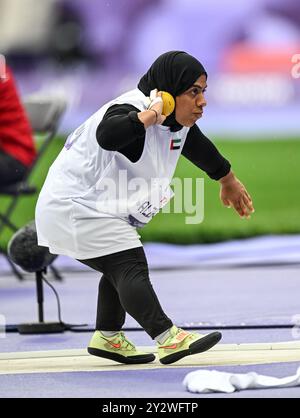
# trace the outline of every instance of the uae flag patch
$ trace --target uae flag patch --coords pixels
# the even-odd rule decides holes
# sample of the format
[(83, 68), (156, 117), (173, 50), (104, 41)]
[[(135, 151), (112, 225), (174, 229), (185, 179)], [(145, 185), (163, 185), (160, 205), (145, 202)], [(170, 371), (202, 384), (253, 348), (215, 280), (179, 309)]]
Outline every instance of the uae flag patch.
[(171, 139), (170, 146), (170, 150), (177, 150), (181, 148), (181, 138), (177, 139)]

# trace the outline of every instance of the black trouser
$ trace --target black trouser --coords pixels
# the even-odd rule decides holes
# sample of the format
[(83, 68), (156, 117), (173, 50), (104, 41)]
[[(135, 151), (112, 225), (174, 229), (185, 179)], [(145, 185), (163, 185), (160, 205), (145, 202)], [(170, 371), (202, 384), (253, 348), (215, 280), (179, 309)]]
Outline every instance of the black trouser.
[(105, 331), (119, 331), (124, 324), (126, 312), (130, 314), (143, 328), (153, 339), (157, 336), (165, 331), (173, 325), (171, 320), (164, 313), (150, 281), (148, 267), (143, 247), (136, 248), (92, 259), (79, 261), (98, 271), (103, 272), (99, 287), (96, 329)]
[(28, 168), (16, 159), (0, 150), (0, 186), (7, 186), (14, 183), (21, 181), (24, 177)]

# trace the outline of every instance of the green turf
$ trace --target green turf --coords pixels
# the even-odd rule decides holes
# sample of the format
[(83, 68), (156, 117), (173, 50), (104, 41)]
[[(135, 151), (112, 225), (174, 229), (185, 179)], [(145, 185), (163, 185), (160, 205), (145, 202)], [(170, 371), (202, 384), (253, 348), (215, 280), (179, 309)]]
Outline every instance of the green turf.
[[(241, 219), (232, 209), (228, 209), (223, 206), (219, 198), (219, 183), (211, 180), (205, 175), (205, 214), (204, 221), (198, 225), (185, 225), (185, 214), (158, 215), (143, 231), (143, 238), (148, 240), (154, 237), (162, 241), (182, 243), (213, 242), (235, 238), (239, 238), (263, 234), (300, 233), (299, 215), (300, 203), (300, 195), (299, 191), (300, 181), (300, 141), (288, 141), (272, 142), (268, 141), (252, 142), (217, 142), (218, 149), (232, 162), (233, 170), (240, 180), (245, 184), (253, 199), (255, 211), (250, 220)], [(201, 172), (186, 160), (182, 158), (175, 174), (180, 177), (190, 177), (202, 176)]]
[[(264, 234), (275, 234), (300, 233), (300, 224), (299, 220), (300, 208), (300, 195), (299, 191), (300, 181), (300, 141), (294, 140), (286, 140), (284, 141), (245, 141), (239, 142), (217, 141), (216, 144), (221, 153), (231, 161), (234, 171), (238, 177), (245, 185), (252, 196), (256, 212), (252, 216), (250, 220), (241, 219), (234, 211), (223, 207), (219, 198), (219, 183), (209, 179), (205, 174), (182, 157), (176, 170), (175, 177), (187, 177), (191, 178), (204, 177), (205, 193), (205, 203), (204, 220), (201, 224), (189, 225), (185, 223), (186, 214), (168, 214), (160, 213), (153, 219), (149, 225), (139, 231), (144, 241), (160, 241), (176, 243), (187, 243), (214, 242), (236, 238), (240, 238)], [(36, 169), (32, 178), (32, 182), (40, 187), (45, 177), (48, 166), (62, 146), (62, 140), (56, 139), (46, 156)], [(19, 227), (34, 217), (34, 211), (35, 198), (22, 198), (13, 218)], [(1, 237), (1, 245), (5, 244), (10, 235), (7, 230), (5, 235)], [(1, 209), (5, 200), (1, 199)]]

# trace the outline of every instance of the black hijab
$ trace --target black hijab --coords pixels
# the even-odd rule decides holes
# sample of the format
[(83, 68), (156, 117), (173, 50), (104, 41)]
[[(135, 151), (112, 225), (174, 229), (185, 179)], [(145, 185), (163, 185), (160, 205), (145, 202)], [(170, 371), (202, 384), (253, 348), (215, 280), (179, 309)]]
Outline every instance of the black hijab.
[[(182, 51), (172, 51), (163, 54), (157, 58), (148, 71), (141, 79), (139, 82), (138, 87), (146, 96), (149, 96), (151, 91), (156, 88), (160, 91), (168, 91), (174, 98), (190, 88), (197, 79), (202, 75), (208, 76), (202, 64), (194, 57)], [(169, 126), (173, 132), (180, 130), (183, 127), (175, 120), (175, 111), (170, 115), (168, 116), (164, 123), (165, 126)]]

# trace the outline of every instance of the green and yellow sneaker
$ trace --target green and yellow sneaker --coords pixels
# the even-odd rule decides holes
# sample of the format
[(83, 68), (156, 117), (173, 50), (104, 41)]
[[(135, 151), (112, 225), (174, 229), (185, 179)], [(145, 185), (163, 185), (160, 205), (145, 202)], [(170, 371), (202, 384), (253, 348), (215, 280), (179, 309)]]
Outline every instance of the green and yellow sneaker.
[(222, 337), (222, 333), (216, 332), (206, 335), (202, 335), (195, 333), (190, 333), (178, 328), (174, 325), (171, 329), (171, 336), (165, 341), (163, 345), (158, 345), (158, 353), (159, 359), (162, 364), (170, 364), (177, 361), (186, 356), (203, 352), (208, 350), (218, 343)]
[(155, 358), (154, 354), (137, 351), (136, 347), (126, 338), (123, 332), (120, 332), (116, 335), (112, 337), (106, 337), (99, 331), (95, 331), (87, 349), (88, 353), (95, 356), (101, 357), (112, 360), (122, 363), (129, 364), (139, 364), (151, 362), (156, 359)]

